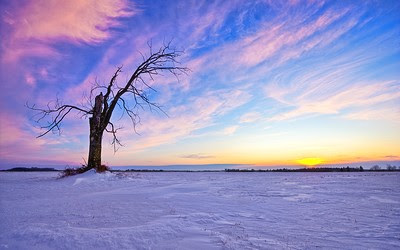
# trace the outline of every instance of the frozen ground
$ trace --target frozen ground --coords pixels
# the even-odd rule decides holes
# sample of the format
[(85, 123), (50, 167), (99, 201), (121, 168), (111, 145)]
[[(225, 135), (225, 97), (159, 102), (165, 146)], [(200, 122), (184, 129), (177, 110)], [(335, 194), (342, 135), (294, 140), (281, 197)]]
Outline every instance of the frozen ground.
[(102, 175), (91, 173), (59, 180), (54, 178), (58, 173), (3, 173), (0, 177), (0, 249), (400, 249), (400, 173), (198, 173), (131, 173), (126, 176), (111, 174)]

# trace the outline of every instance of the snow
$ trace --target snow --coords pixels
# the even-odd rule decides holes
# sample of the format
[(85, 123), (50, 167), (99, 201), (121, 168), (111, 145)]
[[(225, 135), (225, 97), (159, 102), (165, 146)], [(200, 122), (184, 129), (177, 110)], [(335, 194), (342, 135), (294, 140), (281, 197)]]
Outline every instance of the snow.
[(318, 249), (400, 249), (400, 173), (378, 172), (343, 173), (285, 173), (165, 172), (115, 173), (98, 174), (90, 172), (77, 176), (56, 180), (57, 173), (10, 173), (2, 172), (0, 176), (0, 249)]

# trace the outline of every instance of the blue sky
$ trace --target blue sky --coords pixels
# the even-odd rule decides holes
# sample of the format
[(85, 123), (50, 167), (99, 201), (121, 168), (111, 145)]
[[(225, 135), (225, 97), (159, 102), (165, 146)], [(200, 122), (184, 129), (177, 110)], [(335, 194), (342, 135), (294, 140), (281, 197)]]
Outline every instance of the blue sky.
[(178, 81), (172, 76), (166, 75), (149, 82), (158, 92), (151, 95), (169, 115), (146, 111), (141, 112), (141, 122), (135, 134), (128, 119), (120, 119), (117, 112), (112, 119), (125, 128), (119, 132), (124, 146), (115, 155), (109, 143), (111, 138), (104, 138), (103, 161), (109, 165), (220, 164), (295, 165), (303, 158), (318, 158), (322, 164), (333, 164), (369, 161), (400, 161), (400, 3), (396, 1), (141, 1), (40, 1), (13, 1), (1, 3), (1, 33), (0, 154), (3, 164), (33, 163), (76, 164), (86, 159), (88, 143), (88, 121), (77, 115), (70, 116), (63, 125), (63, 133), (35, 139), (40, 131), (31, 119), (32, 113), (23, 106), (26, 102), (44, 105), (57, 96), (66, 103), (79, 105), (83, 100), (82, 96), (96, 80), (106, 84), (117, 67), (123, 65), (123, 73), (118, 82), (122, 84), (141, 61), (140, 52), (148, 53), (148, 41), (156, 48), (171, 40), (174, 47), (185, 50), (179, 61), (191, 69), (188, 75), (182, 75)]

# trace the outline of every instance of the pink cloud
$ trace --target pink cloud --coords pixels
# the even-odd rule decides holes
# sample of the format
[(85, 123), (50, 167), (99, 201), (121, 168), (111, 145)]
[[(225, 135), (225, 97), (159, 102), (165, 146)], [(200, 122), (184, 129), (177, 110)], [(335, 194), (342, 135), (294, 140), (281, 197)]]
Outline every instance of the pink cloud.
[[(298, 95), (298, 97), (287, 102), (296, 107), (291, 111), (281, 113), (271, 118), (271, 120), (286, 120), (309, 114), (337, 114), (346, 108), (366, 108), (392, 101), (398, 100), (400, 97), (400, 91), (398, 85), (395, 81), (387, 81), (385, 82), (367, 83), (361, 82), (341, 90), (323, 95), (315, 93), (315, 89), (308, 94)], [(370, 116), (371, 112), (365, 113), (365, 111), (361, 113), (356, 111), (354, 114), (349, 114), (343, 117), (352, 119), (359, 118), (363, 119), (366, 115)], [(323, 84), (318, 87), (322, 89), (325, 87)], [(399, 117), (391, 115), (385, 117), (393, 117), (397, 118)], [(272, 96), (275, 95), (271, 92), (268, 93)]]
[[(131, 124), (127, 121), (121, 125), (125, 130), (121, 130), (119, 135), (125, 147), (121, 148), (118, 153), (118, 156), (125, 157), (129, 157), (129, 154), (164, 144), (173, 143), (184, 137), (190, 138), (195, 131), (213, 125), (217, 117), (226, 113), (246, 103), (250, 100), (251, 96), (243, 90), (233, 90), (229, 91), (217, 91), (207, 92), (200, 96), (192, 98), (191, 105), (182, 105), (174, 107), (168, 110), (169, 118), (147, 113), (143, 116), (142, 121), (144, 125), (137, 128), (138, 132), (141, 136), (135, 136)], [(111, 149), (103, 151), (108, 159), (113, 158)], [(230, 132), (233, 133), (232, 129)]]
[(128, 11), (128, 2), (124, 0), (110, 1), (81, 0), (59, 1), (52, 1), (36, 0), (28, 3), (18, 14), (20, 14), (14, 37), (17, 39), (28, 39), (30, 38), (42, 40), (51, 39), (68, 39), (72, 41), (93, 43), (101, 41), (109, 37), (109, 33), (108, 28), (119, 24), (114, 18), (129, 16), (135, 13), (131, 7)]
[(28, 43), (28, 45), (24, 42), (18, 42), (18, 41), (11, 43), (3, 39), (3, 47), (7, 48), (2, 55), (1, 60), (4, 63), (13, 63), (17, 62), (20, 58), (25, 57), (33, 56), (48, 57), (53, 57), (60, 56), (58, 52), (52, 48), (46, 45), (40, 44), (35, 43), (35, 44)]
[[(305, 3), (309, 6), (308, 11), (291, 13), (291, 5), (277, 7), (275, 1), (269, 3), (272, 7), (276, 7), (279, 11), (279, 15), (271, 20), (265, 23), (256, 31), (231, 43), (227, 43), (201, 56), (190, 62), (195, 69), (203, 71), (219, 69), (226, 74), (230, 74), (235, 75), (235, 80), (239, 81), (245, 79), (247, 80), (252, 77), (256, 78), (272, 68), (275, 68), (291, 59), (299, 57), (303, 53), (317, 47), (321, 48), (329, 44), (347, 32), (356, 25), (358, 16), (349, 18), (349, 9), (339, 10), (328, 10), (321, 14), (315, 19), (316, 12), (320, 10), (322, 3)], [(275, 58), (267, 67), (253, 68), (256, 66), (272, 58)], [(255, 69), (250, 75), (249, 69)], [(338, 21), (346, 18), (351, 20)]]
[(34, 140), (34, 135), (28, 132), (24, 127), (27, 123), (25, 118), (4, 113), (0, 113), (0, 122), (1, 126), (0, 135), (0, 158), (5, 160), (10, 159), (24, 159), (29, 158), (29, 154), (32, 157), (34, 153), (39, 151), (44, 140)]
[(251, 123), (256, 121), (260, 119), (261, 118), (261, 114), (257, 112), (250, 112), (245, 114), (240, 117), (240, 123)]
[(0, 114), (0, 122), (1, 126), (0, 135), (1, 140), (0, 141), (0, 145), (4, 146), (8, 143), (12, 142), (22, 137), (23, 132), (22, 130), (18, 128), (18, 124), (20, 123), (21, 119), (12, 119), (14, 118), (5, 114)]
[(28, 85), (33, 86), (36, 84), (36, 79), (31, 75), (33, 74), (28, 73), (26, 74), (25, 75), (25, 81)]
[(109, 27), (116, 27), (119, 23), (117, 18), (130, 16), (138, 12), (133, 4), (125, 0), (107, 1), (85, 0), (53, 1), (36, 0), (34, 1), (29, 1), (18, 9), (7, 11), (8, 15), (3, 16), (3, 20), (7, 23), (7, 27), (10, 32), (8, 38), (2, 41), (3, 47), (5, 47), (3, 60), (8, 61), (14, 61), (25, 55), (46, 56), (57, 54), (48, 44), (53, 41), (58, 40), (67, 41), (75, 43), (97, 43), (106, 40), (111, 36)]
[(400, 123), (400, 109), (395, 107), (384, 107), (382, 108), (369, 108), (354, 112), (352, 112), (343, 116), (344, 118), (352, 120), (388, 120)]
[(240, 126), (235, 125), (234, 126), (230, 126), (223, 129), (222, 134), (225, 135), (230, 135), (234, 134), (239, 127)]
[(308, 24), (303, 24), (300, 29), (294, 29), (293, 27), (286, 31), (287, 25), (278, 24), (271, 29), (271, 27), (266, 27), (252, 37), (249, 37), (237, 45), (241, 48), (238, 58), (239, 62), (248, 66), (253, 66), (263, 61), (272, 56), (284, 47), (293, 45), (309, 37), (315, 33), (326, 28), (326, 27), (346, 14), (347, 10), (339, 12), (327, 11), (316, 20)]
[[(27, 162), (40, 161), (45, 162), (52, 161), (60, 163), (70, 162), (79, 162), (82, 156), (86, 158), (86, 148), (84, 143), (84, 151), (82, 147), (70, 148), (67, 144), (73, 143), (77, 145), (80, 143), (76, 136), (80, 132), (82, 131), (79, 126), (73, 126), (68, 129), (68, 133), (58, 135), (52, 135), (50, 134), (44, 138), (35, 138), (42, 132), (38, 127), (34, 127), (31, 121), (21, 115), (17, 115), (3, 111), (0, 115), (0, 158), (5, 161), (12, 162)], [(65, 152), (69, 152), (66, 156)]]

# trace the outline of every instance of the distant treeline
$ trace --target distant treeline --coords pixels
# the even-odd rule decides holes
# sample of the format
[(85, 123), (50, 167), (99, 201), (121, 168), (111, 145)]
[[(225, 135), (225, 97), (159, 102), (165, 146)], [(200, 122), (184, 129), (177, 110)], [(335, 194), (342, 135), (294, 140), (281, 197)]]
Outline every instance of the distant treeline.
[(53, 168), (41, 168), (33, 167), (29, 168), (23, 167), (17, 167), (13, 168), (5, 170), (1, 170), (1, 171), (14, 172), (43, 172), (56, 171), (60, 171)]
[(343, 167), (339, 168), (311, 168), (291, 169), (286, 168), (278, 169), (272, 169), (268, 170), (264, 169), (225, 169), (225, 172), (361, 172), (365, 170), (362, 167), (358, 168)]
[[(365, 169), (361, 166), (356, 168), (347, 166), (348, 167), (333, 168), (335, 167), (318, 167), (310, 168), (292, 169), (288, 168), (276, 169), (236, 169), (214, 170), (167, 170), (159, 169), (155, 170), (143, 169), (138, 169), (116, 170), (109, 170), (112, 172), (353, 172), (372, 171), (376, 172), (385, 171), (400, 171), (400, 167), (393, 166), (388, 164), (386, 168), (382, 168), (377, 165), (374, 166), (369, 169)], [(38, 172), (61, 171), (53, 168), (43, 168), (33, 167), (29, 168), (23, 167), (16, 167), (9, 169), (0, 171), (15, 172)]]
[(318, 167), (312, 168), (290, 169), (286, 168), (278, 169), (272, 169), (268, 170), (262, 169), (225, 169), (225, 172), (353, 172), (374, 171), (400, 171), (400, 169), (395, 166), (388, 165), (386, 169), (383, 169), (376, 165), (371, 168), (366, 170), (365, 170), (362, 166), (355, 168), (347, 166), (348, 167), (334, 168)]
[(361, 166), (356, 168), (347, 166), (347, 167), (334, 168), (322, 167), (309, 168), (293, 169), (286, 168), (278, 169), (235, 169), (213, 170), (168, 170), (158, 169), (154, 170), (144, 169), (138, 169), (116, 170), (110, 170), (113, 172), (352, 172), (375, 171), (400, 171), (400, 167), (398, 168), (395, 166), (388, 165), (386, 169), (381, 168), (376, 165), (369, 169), (365, 169)]
[(165, 169), (167, 170), (159, 169), (129, 169), (125, 170), (109, 170), (112, 172), (221, 172), (225, 170), (171, 170)]

